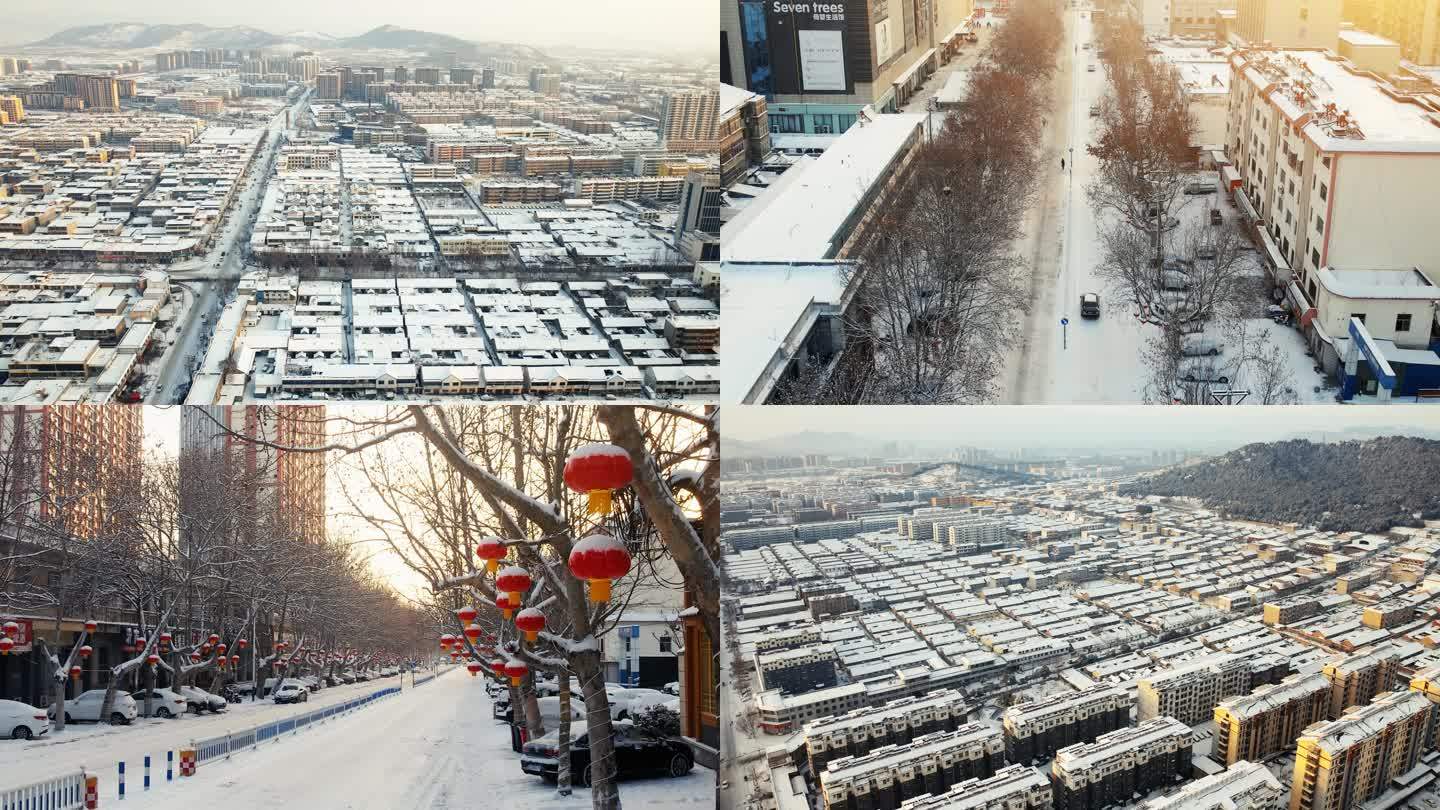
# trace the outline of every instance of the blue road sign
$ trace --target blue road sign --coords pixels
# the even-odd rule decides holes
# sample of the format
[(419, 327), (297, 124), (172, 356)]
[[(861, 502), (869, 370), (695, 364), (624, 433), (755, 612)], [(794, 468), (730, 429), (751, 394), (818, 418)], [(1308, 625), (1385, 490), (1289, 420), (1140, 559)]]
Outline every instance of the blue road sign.
[(1062, 317), (1061, 322), (1062, 326), (1067, 326), (1069, 322), (1067, 317)]

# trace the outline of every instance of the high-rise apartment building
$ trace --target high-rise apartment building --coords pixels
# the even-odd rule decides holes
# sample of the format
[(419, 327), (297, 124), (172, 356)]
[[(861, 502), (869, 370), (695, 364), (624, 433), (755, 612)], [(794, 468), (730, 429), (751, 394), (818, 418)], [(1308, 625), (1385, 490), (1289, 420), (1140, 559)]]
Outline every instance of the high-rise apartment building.
[(688, 173), (680, 201), (680, 210), (675, 229), (676, 242), (692, 261), (719, 260), (720, 211), (723, 201), (723, 190), (720, 186), (720, 173), (716, 170)]
[(1366, 705), (1352, 707), (1339, 718), (1316, 724), (1307, 729), (1298, 740), (1291, 794), (1290, 810), (1350, 810), (1384, 793), (1392, 780), (1415, 767), (1428, 748), (1433, 709), (1432, 703), (1420, 692), (1405, 690), (1383, 693)]
[(1132, 727), (1124, 728), (1102, 735), (1093, 742), (1072, 745), (1057, 752), (1050, 766), (1055, 810), (1085, 810), (1129, 803), (1134, 796), (1188, 778), (1191, 772), (1192, 732), (1189, 726), (1171, 717), (1155, 717)]
[(819, 779), (826, 810), (863, 810), (881, 807), (898, 808), (903, 798), (927, 793), (937, 795), (947, 792), (952, 785), (972, 779), (992, 777), (1004, 764), (1003, 743), (999, 729), (979, 723), (970, 723), (949, 732), (939, 732), (914, 739), (907, 745), (886, 746), (859, 757), (846, 757), (830, 761)]
[(1286, 789), (1265, 766), (1257, 762), (1244, 761), (1233, 764), (1225, 770), (1188, 783), (1175, 793), (1148, 801), (1140, 806), (1140, 810), (1284, 810)]
[(184, 408), (181, 427), (182, 465), (186, 460), (224, 464), (226, 475), (253, 488), (256, 509), (273, 508), (286, 530), (296, 537), (318, 543), (325, 539), (326, 463), (324, 453), (292, 451), (279, 448), (320, 447), (326, 442), (325, 406), (195, 406)]
[(1138, 684), (1138, 719), (1143, 720), (1161, 716), (1173, 717), (1185, 723), (1196, 724), (1210, 720), (1217, 704), (1225, 698), (1246, 693), (1259, 683), (1270, 682), (1267, 675), (1252, 680), (1252, 660), (1240, 654), (1214, 654), (1191, 660), (1141, 679)]
[(1339, 718), (1347, 708), (1367, 703), (1376, 695), (1394, 689), (1399, 673), (1403, 650), (1397, 643), (1384, 642), (1371, 648), (1325, 664), (1321, 671), (1330, 683), (1330, 696), (1327, 716), (1331, 719)]
[(715, 136), (721, 164), (721, 185), (728, 188), (740, 180), (751, 166), (760, 165), (772, 149), (766, 101), (763, 96), (723, 84), (720, 88), (720, 108)]
[(662, 141), (671, 151), (692, 151), (697, 152), (714, 151), (716, 144), (720, 94), (718, 90), (672, 92), (664, 98), (660, 115), (660, 133)]
[(1003, 718), (1007, 760), (1013, 763), (1031, 763), (1048, 759), (1058, 750), (1074, 744), (1092, 741), (1101, 735), (1128, 725), (1132, 700), (1125, 689), (1103, 684), (1075, 692), (1068, 692), (1013, 705), (1005, 710)]
[(415, 82), (425, 84), (439, 84), (441, 80), (441, 69), (437, 67), (421, 67), (414, 70), (414, 78)]
[(0, 463), (4, 463), (5, 500), (12, 505), (0, 519), (11, 521), (15, 533), (25, 535), (27, 526), (38, 523), (78, 538), (94, 538), (113, 530), (139, 494), (143, 430), (141, 406), (73, 406), (0, 406)]
[(1231, 32), (1252, 46), (1271, 45), (1282, 48), (1310, 48), (1331, 49), (1335, 47), (1341, 20), (1341, 0), (1237, 0), (1235, 25)]
[(7, 120), (11, 123), (17, 123), (22, 122), (25, 118), (25, 112), (22, 100), (19, 96), (10, 95), (12, 96), (0, 96), (0, 113), (4, 113)]
[(966, 722), (969, 708), (964, 693), (957, 690), (941, 690), (921, 696), (906, 697), (877, 707), (863, 707), (806, 723), (804, 729), (807, 753), (812, 773), (823, 773), (830, 761), (844, 757), (861, 757), (876, 749), (892, 745), (906, 745), (915, 739), (937, 732), (953, 731)]
[(1260, 761), (1273, 754), (1290, 749), (1303, 731), (1311, 725), (1326, 719), (1330, 703), (1330, 680), (1319, 672), (1306, 675), (1293, 675), (1276, 684), (1263, 685), (1246, 695), (1222, 700), (1214, 710), (1216, 729), (1215, 756), (1228, 765), (1247, 760)]
[(116, 77), (91, 74), (67, 73), (57, 73), (52, 82), (55, 90), (67, 96), (77, 97), (83, 100), (87, 110), (119, 111), (120, 93)]
[(493, 68), (484, 68), (481, 73), (481, 89), (491, 89), (495, 87), (496, 70)]
[(343, 76), (338, 73), (323, 73), (316, 76), (316, 94), (319, 99), (326, 100), (340, 100), (343, 95)]
[(992, 776), (984, 779), (974, 778), (957, 783), (941, 794), (928, 794), (905, 801), (903, 810), (1049, 810), (1052, 806), (1050, 780), (1036, 768), (1013, 765), (1001, 769)]
[(1431, 65), (1440, 64), (1440, 0), (1373, 0), (1372, 9), (1374, 17), (1373, 32), (1388, 37), (1400, 45), (1402, 53), (1406, 59), (1421, 65)]

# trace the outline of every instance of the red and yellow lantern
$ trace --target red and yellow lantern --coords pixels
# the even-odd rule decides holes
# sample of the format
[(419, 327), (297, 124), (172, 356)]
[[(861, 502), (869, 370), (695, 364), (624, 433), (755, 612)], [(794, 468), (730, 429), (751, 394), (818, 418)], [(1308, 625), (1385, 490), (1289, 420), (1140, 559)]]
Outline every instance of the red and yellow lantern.
[(596, 443), (581, 446), (572, 451), (567, 458), (563, 473), (564, 482), (570, 489), (588, 494), (587, 512), (593, 514), (609, 514), (612, 502), (612, 491), (628, 486), (633, 479), (634, 469), (629, 455), (624, 449), (612, 444)]
[(506, 620), (510, 619), (514, 611), (505, 593), (501, 592), (496, 594), (495, 605), (502, 613)]
[(478, 557), (486, 561), (486, 568), (493, 575), (499, 567), (499, 562), (507, 556), (507, 549), (505, 544), (500, 538), (492, 536), (481, 537), (475, 550)]
[(569, 568), (576, 578), (588, 580), (590, 587), (589, 597), (592, 602), (607, 602), (610, 596), (612, 581), (625, 575), (631, 567), (631, 557), (624, 544), (612, 536), (604, 533), (595, 533), (584, 538), (573, 546), (568, 559)]
[(82, 668), (77, 665), (72, 665), (69, 670), (69, 674), (72, 679), (78, 681), (82, 673)]
[(226, 644), (222, 643), (216, 647), (217, 654), (223, 657), (226, 655), (228, 648)]
[(8, 636), (13, 638), (19, 636), (20, 626), (18, 622), (11, 620), (0, 624), (0, 635)]
[(240, 659), (240, 655), (231, 655), (230, 659), (230, 663), (235, 666), (238, 666)]
[(476, 661), (471, 661), (465, 665), (471, 677), (477, 676), (481, 669), (481, 664)]
[(463, 630), (464, 636), (473, 643), (479, 639), (481, 632), (481, 630), (478, 625), (470, 624)]
[(152, 653), (146, 656), (146, 663), (153, 667), (158, 666), (160, 659), (157, 654)]
[(77, 650), (82, 660), (87, 660), (93, 652), (93, 648), (88, 645), (83, 645)]
[(518, 612), (515, 618), (516, 627), (524, 632), (527, 640), (533, 642), (537, 639), (539, 631), (543, 630), (546, 623), (544, 615), (541, 611), (535, 608), (527, 608)]
[(8, 636), (0, 636), (0, 655), (8, 655), (16, 645), (16, 642)]
[(240, 651), (244, 651), (248, 646), (248, 640), (242, 638), (236, 642), (236, 646)]
[(198, 651), (191, 652), (190, 660), (194, 663), (199, 663), (202, 659), (202, 657)]
[(477, 610), (471, 606), (465, 606), (456, 611), (456, 615), (463, 624), (469, 624), (475, 621), (478, 614)]
[(162, 648), (168, 647), (171, 644), (173, 636), (167, 632), (159, 635), (159, 642)]
[(510, 659), (504, 663), (504, 674), (509, 676), (512, 686), (518, 686), (523, 678), (528, 674), (529, 670), (528, 666), (524, 662), (514, 659)]
[(213, 646), (219, 643), (221, 637), (217, 634), (213, 633), (208, 636), (208, 643)]
[(442, 650), (447, 650), (452, 644), (456, 643), (456, 639), (453, 635), (446, 633), (441, 636), (439, 640), (440, 646)]
[(92, 634), (98, 630), (98, 623), (93, 620), (86, 620), (83, 625), (86, 632)]
[(509, 594), (509, 605), (513, 608), (520, 606), (522, 595), (531, 588), (532, 578), (523, 567), (511, 565), (502, 569), (496, 574), (495, 585), (497, 592), (503, 591)]

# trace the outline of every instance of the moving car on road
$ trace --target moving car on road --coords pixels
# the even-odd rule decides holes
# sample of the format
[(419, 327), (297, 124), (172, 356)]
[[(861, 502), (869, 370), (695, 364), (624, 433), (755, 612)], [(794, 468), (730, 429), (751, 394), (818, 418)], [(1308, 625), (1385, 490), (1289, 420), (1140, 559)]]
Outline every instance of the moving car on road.
[[(628, 723), (618, 723), (614, 726), (615, 756), (618, 774), (622, 778), (644, 775), (667, 775), (673, 778), (683, 777), (693, 768), (694, 756), (689, 746), (678, 738), (661, 737), (638, 730)], [(521, 760), (522, 772), (537, 775), (548, 782), (556, 781), (558, 770), (558, 739), (551, 734), (524, 744)], [(577, 736), (570, 744), (570, 769), (573, 780), (588, 787), (591, 781), (589, 740), (587, 732)]]
[(0, 736), (18, 740), (28, 740), (44, 735), (50, 728), (47, 713), (41, 709), (19, 701), (0, 700)]
[(1082, 317), (1086, 319), (1098, 319), (1100, 316), (1100, 300), (1098, 294), (1094, 293), (1085, 293), (1081, 295), (1080, 309)]
[[(64, 711), (66, 722), (85, 721), (99, 722), (101, 718), (100, 713), (103, 706), (106, 690), (97, 689), (85, 692), (74, 699), (66, 702)], [(127, 694), (117, 693), (114, 698), (109, 717), (110, 724), (128, 724), (138, 716), (139, 711), (134, 698)], [(47, 713), (54, 711), (52, 706)]]

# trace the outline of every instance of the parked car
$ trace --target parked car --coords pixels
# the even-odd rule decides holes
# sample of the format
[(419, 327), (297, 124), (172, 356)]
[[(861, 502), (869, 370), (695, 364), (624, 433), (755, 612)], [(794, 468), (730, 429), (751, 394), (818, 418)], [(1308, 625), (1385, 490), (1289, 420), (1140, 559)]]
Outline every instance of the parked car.
[(1082, 317), (1086, 319), (1098, 319), (1100, 316), (1100, 300), (1098, 294), (1094, 293), (1085, 293), (1081, 295), (1080, 306)]
[(1181, 381), (1189, 383), (1203, 382), (1225, 384), (1229, 383), (1229, 377), (1211, 363), (1206, 361), (1193, 360), (1182, 365), (1179, 375)]
[(308, 702), (309, 690), (305, 685), (296, 680), (287, 680), (273, 693), (273, 699), (276, 704)]
[(314, 676), (305, 675), (307, 676), (299, 676), (296, 680), (300, 683), (306, 686), (309, 691), (314, 692), (321, 690), (323, 686), (320, 679)]
[(181, 686), (176, 689), (187, 701), (189, 710), (197, 715), (207, 710), (217, 713), (226, 709), (229, 702), (221, 696), (212, 694), (193, 686)]
[(1216, 192), (1217, 188), (1217, 184), (1213, 181), (1188, 182), (1183, 192), (1188, 195), (1208, 195)]
[[(101, 718), (100, 713), (103, 706), (106, 690), (98, 689), (88, 691), (65, 703), (65, 722), (86, 721), (99, 722)], [(128, 724), (139, 716), (139, 711), (135, 701), (129, 694), (117, 693), (114, 698), (108, 719), (113, 724)], [(54, 712), (52, 707), (46, 714)]]
[(141, 714), (147, 716), (166, 718), (178, 717), (186, 713), (188, 706), (188, 700), (178, 692), (167, 688), (157, 688), (150, 691), (150, 711), (146, 714), (146, 691), (142, 690), (131, 693), (131, 697), (135, 700)]
[[(617, 724), (613, 730), (618, 775), (622, 778), (644, 775), (662, 774), (677, 778), (685, 776), (693, 768), (694, 758), (691, 747), (680, 739), (655, 736), (639, 730), (628, 724)], [(558, 740), (553, 734), (525, 743), (522, 750), (521, 767), (524, 773), (539, 776), (547, 782), (556, 781), (558, 771)], [(591, 782), (589, 741), (587, 732), (577, 736), (570, 744), (570, 772), (580, 784), (588, 786)]]
[(44, 710), (19, 701), (0, 700), (0, 736), (6, 736), (18, 740), (29, 740), (43, 735), (49, 731), (50, 726), (47, 714)]
[(607, 697), (609, 698), (612, 718), (616, 720), (624, 720), (652, 705), (662, 705), (671, 699), (671, 696), (659, 690), (634, 687), (624, 687), (614, 684), (606, 684)]
[(679, 696), (680, 692), (680, 686), (679, 682), (669, 682), (663, 687), (663, 691), (673, 696)]
[(1197, 335), (1193, 335), (1185, 337), (1181, 346), (1181, 351), (1184, 356), (1218, 356), (1224, 349), (1219, 339)]
[(1100, 104), (1091, 104), (1089, 107), (1089, 115), (1092, 117), (1098, 117), (1100, 114)]

